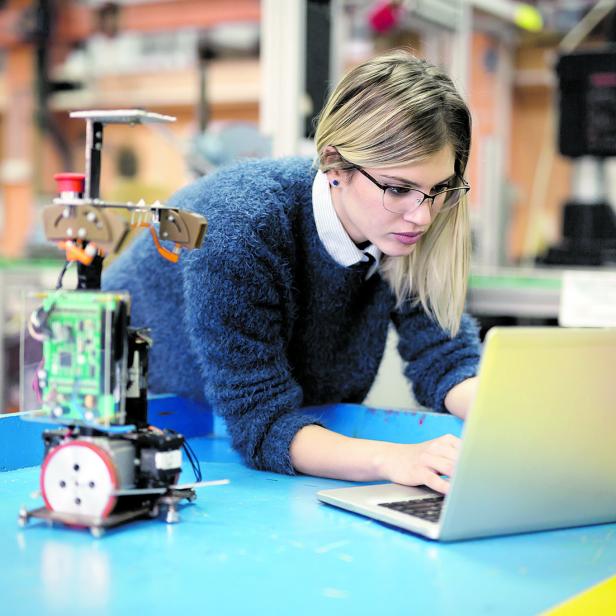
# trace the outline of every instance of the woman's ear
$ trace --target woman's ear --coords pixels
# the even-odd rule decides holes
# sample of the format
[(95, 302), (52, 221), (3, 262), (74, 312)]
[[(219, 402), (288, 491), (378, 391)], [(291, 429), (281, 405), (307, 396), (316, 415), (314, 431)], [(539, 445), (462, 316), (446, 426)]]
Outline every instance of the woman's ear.
[[(340, 155), (334, 146), (329, 145), (324, 148), (323, 155), (323, 162), (327, 165), (340, 161)], [(341, 171), (337, 169), (331, 169), (326, 172), (329, 184), (333, 187), (339, 186), (343, 178), (343, 175)]]
[(343, 173), (339, 170), (333, 169), (326, 172), (326, 176), (331, 187), (338, 187), (342, 183), (343, 179)]

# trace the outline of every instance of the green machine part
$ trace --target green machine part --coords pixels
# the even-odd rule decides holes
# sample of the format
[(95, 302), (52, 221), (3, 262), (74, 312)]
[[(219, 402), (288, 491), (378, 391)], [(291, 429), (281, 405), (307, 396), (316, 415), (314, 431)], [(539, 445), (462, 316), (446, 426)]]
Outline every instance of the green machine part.
[(43, 301), (42, 312), (45, 323), (42, 366), (37, 373), (43, 414), (62, 423), (89, 423), (104, 424), (123, 423), (124, 409), (123, 383), (126, 377), (126, 354), (125, 345), (126, 317), (128, 310), (128, 296), (122, 294), (82, 290), (76, 291), (61, 291), (49, 294)]

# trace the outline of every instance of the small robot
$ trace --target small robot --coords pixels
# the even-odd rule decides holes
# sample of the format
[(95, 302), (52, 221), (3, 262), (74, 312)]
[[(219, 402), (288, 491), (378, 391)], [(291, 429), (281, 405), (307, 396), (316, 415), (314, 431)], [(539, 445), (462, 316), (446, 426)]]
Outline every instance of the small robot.
[[(106, 529), (139, 517), (157, 517), (162, 509), (168, 523), (178, 522), (178, 504), (183, 500), (194, 501), (196, 487), (223, 483), (227, 481), (201, 482), (200, 467), (183, 435), (147, 425), (147, 386), (148, 352), (152, 341), (147, 329), (130, 327), (130, 294), (100, 290), (103, 259), (121, 248), (132, 227), (148, 227), (161, 257), (177, 263), (182, 250), (200, 248), (208, 225), (202, 216), (156, 202), (120, 203), (105, 201), (99, 197), (103, 129), (106, 124), (134, 124), (175, 121), (173, 117), (139, 110), (75, 111), (69, 115), (86, 120), (85, 174), (67, 173), (55, 175), (59, 196), (42, 211), (46, 239), (56, 243), (66, 254), (66, 262), (54, 291), (37, 295), (37, 304), (26, 321), (22, 351), (22, 410), (32, 410), (33, 418), (58, 424), (58, 428), (43, 431), (45, 453), (40, 476), (40, 493), (46, 506), (33, 510), (21, 509), (18, 522), (24, 527), (32, 517), (88, 529), (96, 536), (101, 536)], [(197, 483), (179, 485), (183, 450), (194, 468)], [(77, 267), (77, 289), (67, 290), (61, 286), (65, 271), (74, 262)], [(38, 351), (30, 358), (26, 342), (33, 342)], [(161, 239), (173, 242), (173, 249), (161, 245)], [(117, 215), (121, 209), (131, 216)]]

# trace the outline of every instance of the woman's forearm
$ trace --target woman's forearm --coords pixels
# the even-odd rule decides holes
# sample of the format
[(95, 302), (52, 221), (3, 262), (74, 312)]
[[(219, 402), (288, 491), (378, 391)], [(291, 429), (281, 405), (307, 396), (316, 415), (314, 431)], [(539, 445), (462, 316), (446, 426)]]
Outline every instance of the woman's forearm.
[(346, 437), (316, 425), (308, 425), (298, 431), (291, 444), (290, 453), (293, 466), (297, 471), (306, 474), (352, 481), (372, 481), (385, 480), (410, 486), (425, 485), (444, 493), (449, 489), (449, 482), (444, 476), (451, 477), (454, 473), (459, 451), (459, 438), (449, 434), (417, 444), (403, 444)]
[(477, 377), (472, 377), (461, 382), (455, 386), (450, 390), (445, 398), (445, 406), (449, 412), (463, 419), (466, 418), (476, 393), (478, 382)]
[(294, 438), (291, 444), (290, 452), (292, 464), (297, 471), (306, 474), (353, 481), (371, 481), (385, 479), (380, 468), (384, 453), (392, 443), (347, 437), (317, 425), (310, 425), (301, 429)]

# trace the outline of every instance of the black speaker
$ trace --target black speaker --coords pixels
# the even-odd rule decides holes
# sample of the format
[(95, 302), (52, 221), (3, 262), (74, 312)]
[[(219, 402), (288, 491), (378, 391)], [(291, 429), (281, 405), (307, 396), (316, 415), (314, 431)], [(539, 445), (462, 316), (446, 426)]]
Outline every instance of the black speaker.
[(559, 139), (559, 149), (562, 154), (569, 157), (591, 156), (600, 157), (616, 156), (616, 44), (611, 44), (600, 49), (583, 51), (561, 56), (558, 60), (556, 68), (559, 82), (560, 108)]

